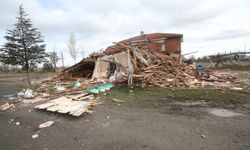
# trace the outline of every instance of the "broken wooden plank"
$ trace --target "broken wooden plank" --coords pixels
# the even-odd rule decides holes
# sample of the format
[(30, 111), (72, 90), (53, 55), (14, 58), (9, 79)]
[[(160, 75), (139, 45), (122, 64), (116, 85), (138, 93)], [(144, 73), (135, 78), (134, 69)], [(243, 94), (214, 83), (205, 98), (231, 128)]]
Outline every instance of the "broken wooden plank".
[(74, 114), (78, 112), (82, 109), (82, 110), (86, 111), (87, 109), (86, 110), (87, 107), (93, 105), (89, 102), (84, 101), (80, 101), (79, 103), (72, 108), (72, 110), (70, 110), (69, 114), (73, 115)]
[[(94, 99), (94, 96), (92, 94), (91, 95), (87, 95), (88, 96), (80, 97), (81, 98), (75, 99), (75, 100), (77, 100), (77, 101), (82, 101), (82, 100), (90, 99), (90, 100)], [(73, 99), (74, 100), (74, 99)]]
[(72, 105), (65, 105), (65, 106), (60, 108), (57, 112), (62, 113), (67, 113), (73, 110), (74, 110), (76, 104), (77, 106), (78, 104), (78, 102), (75, 102), (75, 101), (70, 104)]
[(74, 116), (79, 116), (86, 112), (91, 112), (90, 107), (92, 107), (92, 105), (90, 106), (86, 106), (80, 109), (79, 109), (72, 114)]
[(144, 65), (149, 66), (149, 63), (148, 62), (143, 56), (135, 47), (121, 43), (118, 43), (114, 42), (114, 43), (125, 47), (129, 49), (134, 55), (134, 57), (135, 55), (137, 59), (141, 61)]
[(46, 103), (44, 104), (43, 104), (35, 106), (35, 108), (40, 109), (45, 109), (52, 106), (56, 105), (56, 103)]
[(63, 109), (61, 108), (65, 106), (59, 105), (53, 105), (55, 106), (48, 107), (46, 110), (48, 111), (55, 112), (59, 110), (59, 109)]
[(75, 95), (71, 95), (65, 96), (68, 98), (73, 100), (77, 100), (81, 99), (81, 98), (89, 95), (89, 93), (83, 93), (81, 94)]

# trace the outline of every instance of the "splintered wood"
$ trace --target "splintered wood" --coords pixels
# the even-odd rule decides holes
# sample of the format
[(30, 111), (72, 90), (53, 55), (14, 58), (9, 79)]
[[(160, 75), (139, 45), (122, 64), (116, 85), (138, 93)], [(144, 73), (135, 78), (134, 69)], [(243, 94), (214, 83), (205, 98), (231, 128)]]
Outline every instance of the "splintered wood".
[(226, 87), (224, 86), (230, 87), (230, 83), (234, 82), (234, 78), (229, 76), (226, 78), (214, 75), (212, 72), (204, 71), (202, 73), (198, 73), (197, 70), (190, 65), (185, 64), (180, 60), (181, 54), (166, 54), (150, 50), (146, 47), (141, 48), (128, 45), (121, 43), (114, 43), (128, 49), (130, 53), (131, 60), (134, 70), (133, 74), (127, 77), (129, 86), (132, 82), (139, 84), (149, 85), (153, 85), (161, 87), (171, 86), (180, 87), (187, 87), (191, 88), (208, 86), (219, 87)]
[[(93, 110), (96, 103), (89, 101), (95, 97), (93, 95), (81, 94), (80, 94), (79, 95), (71, 96), (63, 96), (50, 101), (46, 103), (35, 106), (35, 108), (40, 109), (46, 110), (52, 112), (56, 112), (65, 114), (67, 113), (73, 116), (79, 116), (83, 114), (84, 113), (89, 113)], [(81, 100), (85, 100), (88, 99), (88, 101), (79, 101)]]
[[(193, 88), (200, 87), (231, 88), (235, 82), (236, 79), (229, 75), (225, 77), (220, 75), (217, 75), (210, 71), (205, 71), (201, 69), (197, 69), (195, 64), (187, 64), (181, 61), (181, 56), (182, 57), (180, 53), (173, 53), (165, 51), (163, 52), (158, 51), (149, 49), (147, 46), (132, 46), (127, 44), (121, 43), (113, 43), (117, 45), (112, 46), (112, 52), (110, 53), (105, 52), (90, 55), (88, 59), (83, 60), (77, 64), (69, 68), (62, 71), (60, 75), (64, 80), (67, 75), (70, 75), (70, 78), (75, 77), (84, 77), (80, 74), (86, 70), (92, 70), (93, 74), (97, 73), (97, 77), (92, 77), (91, 82), (85, 86), (95, 82), (94, 80), (100, 81), (105, 80), (109, 82), (114, 82), (121, 83), (127, 80), (129, 86), (135, 85), (139, 85), (143, 86), (152, 85), (162, 87), (184, 87)], [(97, 64), (100, 62), (104, 62), (111, 63), (116, 65), (116, 69), (111, 77), (104, 72), (111, 72), (109, 66), (106, 71), (100, 72), (95, 71), (93, 64)], [(125, 65), (121, 63), (118, 59), (122, 59), (115, 56), (116, 53), (121, 53), (123, 52), (128, 54), (123, 56), (127, 58), (127, 64)], [(109, 55), (111, 59), (98, 59), (100, 58), (105, 57)]]

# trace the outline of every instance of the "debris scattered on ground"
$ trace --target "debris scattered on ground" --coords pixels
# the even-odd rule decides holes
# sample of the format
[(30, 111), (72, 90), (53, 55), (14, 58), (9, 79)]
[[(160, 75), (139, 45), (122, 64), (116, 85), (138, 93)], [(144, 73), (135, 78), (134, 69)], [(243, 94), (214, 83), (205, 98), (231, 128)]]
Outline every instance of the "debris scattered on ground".
[[(170, 54), (153, 51), (146, 47), (137, 47), (129, 45), (122, 43), (115, 43), (116, 45), (112, 47), (112, 52), (92, 53), (88, 58), (84, 59), (77, 64), (71, 67), (64, 70), (59, 74), (54, 79), (76, 78), (82, 78), (87, 84), (104, 83), (109, 82), (120, 83), (127, 82), (129, 86), (138, 85), (144, 86), (151, 85), (162, 87), (181, 87), (196, 88), (203, 87), (226, 88), (232, 88), (235, 83), (237, 83), (236, 78), (229, 74), (222, 74), (206, 70), (202, 65), (187, 64), (180, 60), (181, 56), (180, 54)], [(88, 91), (91, 93), (98, 93), (101, 91), (98, 89), (92, 89)]]
[(14, 95), (4, 95), (4, 97), (8, 98), (10, 100), (17, 100), (19, 98), (13, 94)]
[(230, 117), (239, 116), (243, 116), (244, 114), (239, 113), (231, 111), (224, 109), (211, 109), (207, 110), (210, 111), (208, 112), (216, 116), (223, 117)]
[(13, 117), (9, 122), (10, 123), (14, 122), (14, 121)]
[(24, 89), (18, 93), (19, 98), (20, 97), (23, 97), (29, 99), (34, 97), (33, 94), (33, 90), (29, 89)]
[(6, 110), (12, 107), (14, 107), (14, 104), (4, 103), (6, 104), (0, 105), (0, 110)]
[(75, 101), (80, 101), (88, 99), (90, 100), (94, 99), (94, 95), (87, 93), (84, 93), (76, 95), (72, 95), (66, 96), (66, 97)]
[(175, 102), (172, 104), (176, 105), (189, 106), (205, 106), (206, 104), (206, 102), (204, 101), (188, 101), (186, 102)]
[(33, 140), (34, 139), (40, 136), (37, 134), (33, 134), (35, 135), (32, 135)]
[(69, 96), (62, 96), (58, 98), (57, 98), (46, 103), (35, 106), (35, 108), (40, 109), (44, 109), (48, 111), (62, 113), (66, 114), (67, 113), (73, 116), (79, 116), (83, 114), (84, 113), (91, 113), (94, 108), (94, 106), (97, 104), (93, 101), (89, 101), (91, 100), (85, 101), (79, 101), (75, 99), (79, 99), (77, 97), (73, 97), (73, 98)]
[(14, 123), (18, 126), (19, 124), (20, 126), (20, 122), (19, 122)]
[(39, 102), (45, 100), (44, 98), (40, 97), (35, 97), (37, 98), (29, 99), (23, 99), (22, 102), (25, 103), (34, 103)]
[(95, 94), (102, 93), (106, 91), (108, 91), (115, 85), (112, 83), (106, 83), (108, 84), (101, 85), (95, 88), (89, 89), (91, 90), (86, 90), (87, 93), (91, 93)]
[(50, 127), (53, 123), (54, 125), (54, 121), (48, 121), (39, 125), (39, 128), (45, 128)]
[(230, 90), (240, 91), (243, 90), (241, 87), (234, 87), (230, 88)]
[(119, 103), (123, 103), (123, 101), (119, 99), (115, 98), (113, 98), (112, 101)]
[(50, 94), (46, 93), (41, 93), (41, 97), (44, 98), (49, 98)]
[(77, 88), (81, 86), (81, 83), (78, 81), (77, 81), (73, 83), (73, 88)]
[(55, 88), (57, 92), (61, 92), (65, 90), (65, 87), (64, 87), (59, 84), (55, 86)]

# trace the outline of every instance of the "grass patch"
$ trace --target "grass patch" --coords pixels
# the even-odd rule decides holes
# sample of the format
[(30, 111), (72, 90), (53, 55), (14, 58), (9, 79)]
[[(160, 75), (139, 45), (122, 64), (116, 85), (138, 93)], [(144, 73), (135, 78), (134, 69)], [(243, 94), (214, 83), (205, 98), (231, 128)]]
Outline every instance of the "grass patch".
[(221, 69), (225, 70), (224, 69), (236, 70), (241, 71), (250, 71), (250, 65), (224, 65), (218, 68), (215, 68), (219, 70)]
[(199, 89), (195, 89), (173, 88), (169, 88), (151, 87), (147, 87), (143, 88), (139, 87), (135, 87), (133, 91), (129, 90), (127, 86), (125, 85), (116, 85), (112, 90), (105, 95), (101, 95), (101, 99), (109, 101), (113, 99), (113, 98), (117, 98), (122, 100), (126, 102), (144, 102), (148, 100), (151, 101), (184, 101), (188, 100), (193, 101), (199, 100), (198, 101), (202, 100), (209, 101), (222, 101), (226, 102), (226, 101), (235, 103), (240, 102), (245, 102), (250, 101), (250, 92), (238, 91), (225, 90), (207, 89), (203, 88)]
[(113, 99), (111, 98), (116, 98), (124, 100), (139, 100), (138, 98), (156, 96), (157, 93), (162, 93), (159, 95), (163, 95), (165, 90), (164, 88), (152, 87), (140, 88), (142, 87), (136, 87), (132, 90), (128, 90), (130, 89), (126, 86), (128, 85), (115, 85), (115, 87), (111, 89), (112, 90), (106, 93), (108, 94), (104, 95), (101, 95), (101, 99), (102, 98), (106, 100)]

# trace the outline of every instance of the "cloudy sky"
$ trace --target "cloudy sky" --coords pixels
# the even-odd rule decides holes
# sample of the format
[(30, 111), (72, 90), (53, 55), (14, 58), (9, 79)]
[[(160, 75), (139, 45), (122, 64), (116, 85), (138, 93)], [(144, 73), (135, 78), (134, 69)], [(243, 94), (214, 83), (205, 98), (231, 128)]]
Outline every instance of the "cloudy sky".
[[(73, 64), (73, 60), (69, 55), (66, 43), (67, 43), (70, 32), (75, 32), (78, 47), (84, 47), (86, 56), (93, 51), (99, 50), (105, 48), (113, 42), (122, 40), (134, 36), (139, 35), (140, 31), (147, 33), (159, 32), (172, 33), (180, 33), (184, 35), (184, 40), (182, 44), (182, 49), (183, 53), (195, 51), (200, 51), (194, 55), (199, 56), (219, 53), (218, 52), (245, 50), (250, 51), (250, 0), (155, 0), (66, 0), (0, 0), (0, 44), (3, 46), (6, 29), (12, 29), (15, 22), (18, 10), (18, 6), (22, 3), (26, 12), (33, 21), (34, 26), (38, 28), (45, 37), (47, 47), (47, 51), (51, 51), (55, 47), (59, 53), (63, 52), (66, 58), (65, 63), (67, 65)], [(78, 62), (82, 57), (79, 53)]]

